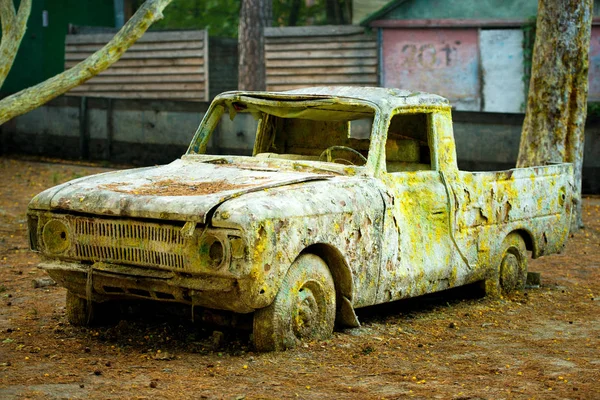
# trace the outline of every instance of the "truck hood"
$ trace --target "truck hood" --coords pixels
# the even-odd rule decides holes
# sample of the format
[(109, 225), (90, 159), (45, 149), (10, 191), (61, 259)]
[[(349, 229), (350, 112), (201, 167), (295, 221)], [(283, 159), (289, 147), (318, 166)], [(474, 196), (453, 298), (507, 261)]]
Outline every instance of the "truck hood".
[(315, 173), (294, 172), (254, 166), (221, 165), (181, 159), (167, 165), (111, 172), (77, 179), (49, 189), (35, 196), (29, 204), (29, 209), (46, 210), (60, 210), (100, 215), (187, 221), (206, 223), (206, 218), (209, 211), (225, 201), (243, 194), (275, 187), (308, 181), (328, 179), (330, 175)]

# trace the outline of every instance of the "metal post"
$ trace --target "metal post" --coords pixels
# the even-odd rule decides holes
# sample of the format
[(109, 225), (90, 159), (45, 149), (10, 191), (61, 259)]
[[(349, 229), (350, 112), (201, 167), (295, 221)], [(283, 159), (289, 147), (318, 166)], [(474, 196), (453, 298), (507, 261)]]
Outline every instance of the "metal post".
[(89, 159), (89, 137), (87, 109), (87, 97), (82, 96), (80, 100), (79, 113), (80, 152), (80, 159)]
[(114, 132), (113, 109), (113, 99), (109, 98), (107, 101), (106, 122), (107, 124), (107, 145), (106, 149), (107, 159), (110, 160), (113, 154), (113, 140)]

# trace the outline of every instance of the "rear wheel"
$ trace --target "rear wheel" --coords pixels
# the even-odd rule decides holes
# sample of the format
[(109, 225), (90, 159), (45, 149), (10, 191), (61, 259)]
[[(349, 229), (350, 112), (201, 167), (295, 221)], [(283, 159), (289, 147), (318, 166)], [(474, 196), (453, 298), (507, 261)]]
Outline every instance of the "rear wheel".
[(526, 246), (522, 237), (517, 233), (511, 233), (504, 240), (498, 257), (496, 262), (497, 268), (493, 277), (486, 281), (486, 295), (497, 296), (503, 294), (507, 294), (517, 290), (522, 290), (526, 284), (528, 258)]
[(509, 234), (503, 243), (504, 250), (500, 264), (499, 271), (499, 284), (501, 292), (506, 294), (516, 290), (523, 290), (525, 285), (527, 276), (527, 265), (528, 263), (526, 245), (522, 237), (516, 233)]
[(331, 336), (334, 327), (336, 306), (334, 282), (326, 263), (316, 255), (304, 254), (297, 258), (288, 271), (279, 290), (272, 304), (255, 312), (253, 325), (254, 343), (257, 350), (262, 351), (284, 350), (295, 347), (302, 341), (326, 339)]

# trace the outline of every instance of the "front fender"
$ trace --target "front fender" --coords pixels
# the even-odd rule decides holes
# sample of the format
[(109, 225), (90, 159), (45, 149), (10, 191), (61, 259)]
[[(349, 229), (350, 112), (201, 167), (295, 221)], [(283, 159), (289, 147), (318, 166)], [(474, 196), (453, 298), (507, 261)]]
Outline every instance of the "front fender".
[(269, 305), (277, 294), (287, 271), (298, 255), (307, 248), (317, 244), (330, 246), (338, 251), (351, 271), (354, 291), (351, 297), (355, 305), (366, 305), (375, 298), (379, 273), (381, 230), (384, 203), (378, 190), (367, 178), (354, 178), (340, 177), (328, 181), (310, 182), (252, 193), (225, 202), (213, 213), (212, 224), (217, 227), (242, 229), (246, 246), (246, 256), (231, 267), (244, 269), (248, 278), (240, 281), (242, 296), (249, 307), (256, 309)]

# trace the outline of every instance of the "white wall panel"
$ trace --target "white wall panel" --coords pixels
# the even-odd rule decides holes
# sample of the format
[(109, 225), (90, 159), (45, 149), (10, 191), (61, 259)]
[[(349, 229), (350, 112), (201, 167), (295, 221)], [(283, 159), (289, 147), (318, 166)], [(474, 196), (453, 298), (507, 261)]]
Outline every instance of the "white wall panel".
[(480, 54), (481, 58), (484, 102), (482, 111), (491, 112), (497, 112), (516, 113), (524, 111), (525, 101), (523, 74), (524, 69), (523, 62), (523, 31), (519, 29), (486, 30), (480, 30)]

